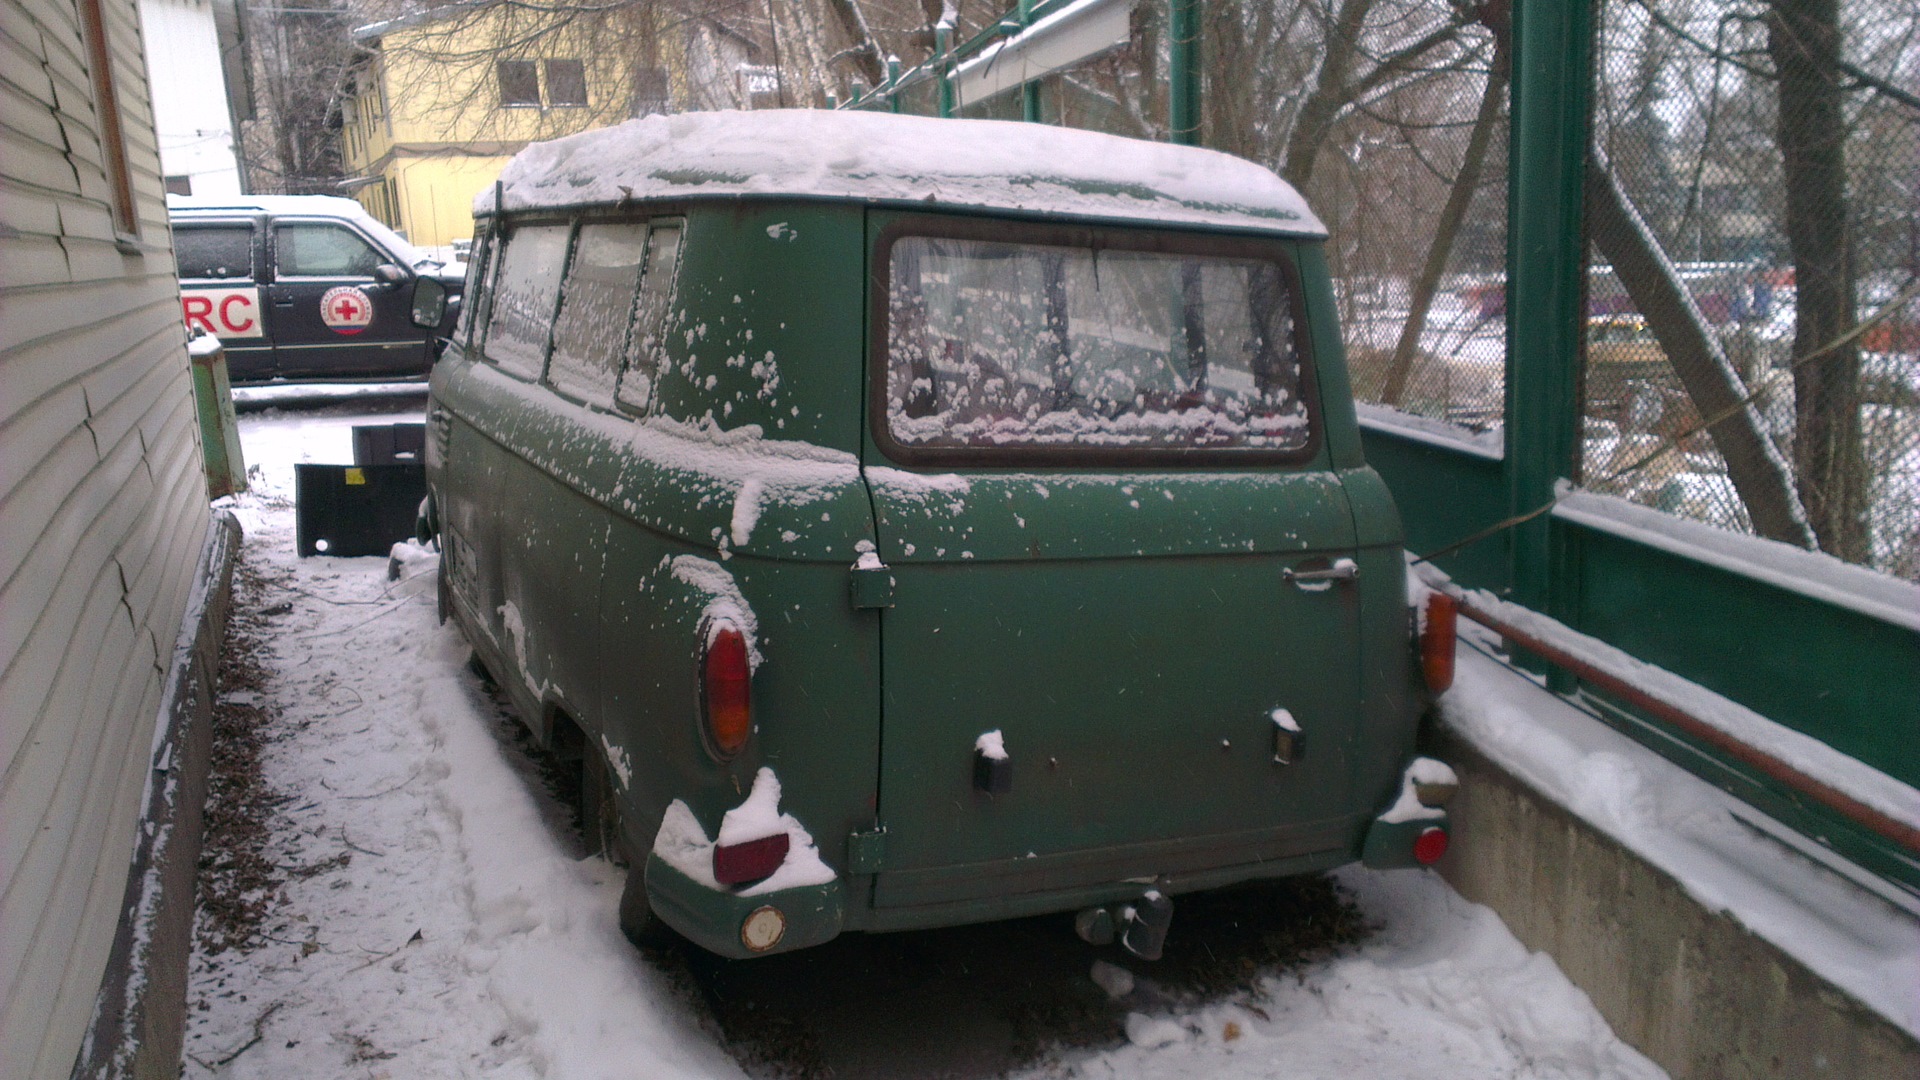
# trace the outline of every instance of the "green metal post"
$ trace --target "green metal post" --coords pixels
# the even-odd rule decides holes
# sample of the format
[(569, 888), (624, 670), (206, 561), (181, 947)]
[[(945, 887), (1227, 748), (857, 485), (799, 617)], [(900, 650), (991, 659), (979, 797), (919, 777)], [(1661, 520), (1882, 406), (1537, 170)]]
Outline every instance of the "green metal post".
[(952, 30), (947, 24), (941, 23), (935, 27), (935, 44), (938, 61), (939, 92), (938, 99), (938, 115), (943, 118), (951, 117), (954, 112), (954, 88), (952, 76), (951, 36)]
[(889, 55), (886, 62), (886, 80), (885, 93), (888, 107), (891, 112), (898, 113), (902, 111), (902, 105), (899, 99), (897, 88), (901, 72), (901, 62), (898, 56)]
[(225, 352), (217, 337), (203, 336), (189, 342), (188, 347), (193, 389), (200, 430), (203, 461), (210, 500), (248, 490), (247, 471), (236, 423)]
[(1171, 0), (1169, 130), (1171, 142), (1182, 145), (1200, 145), (1201, 50), (1201, 0)]
[[(1038, 82), (1030, 81), (1022, 84), (1021, 90), (1022, 102), (1022, 118), (1025, 122), (1038, 123), (1042, 121), (1041, 100), (1041, 88)], [(1017, 9), (1017, 17), (1022, 31), (1032, 24), (1032, 0), (1018, 0)]]
[[(1591, 5), (1560, 0), (1518, 0), (1513, 7), (1514, 48), (1511, 111), (1507, 300), (1506, 456), (1510, 510), (1519, 515), (1553, 500), (1557, 482), (1573, 476), (1581, 410), (1577, 395), (1585, 261), (1582, 192), (1592, 70)], [(1572, 573), (1548, 515), (1516, 527), (1511, 538), (1513, 598), (1530, 608), (1563, 617), (1572, 613)]]

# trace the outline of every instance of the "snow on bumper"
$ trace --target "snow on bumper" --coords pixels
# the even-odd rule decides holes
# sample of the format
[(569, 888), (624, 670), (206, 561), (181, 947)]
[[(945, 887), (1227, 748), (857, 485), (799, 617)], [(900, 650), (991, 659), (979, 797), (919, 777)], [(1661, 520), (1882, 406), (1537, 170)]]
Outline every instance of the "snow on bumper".
[[(844, 883), (820, 857), (811, 835), (792, 815), (779, 811), (780, 785), (772, 769), (761, 768), (747, 801), (725, 814), (717, 838), (711, 840), (687, 804), (677, 799), (667, 809), (644, 870), (649, 903), (656, 915), (688, 939), (717, 954), (734, 959), (808, 948), (837, 936), (845, 921)], [(716, 848), (751, 846), (773, 837), (784, 838), (778, 866), (758, 879), (729, 886), (717, 877)]]
[(1374, 819), (1366, 834), (1362, 850), (1362, 863), (1374, 869), (1409, 868), (1433, 864), (1444, 853), (1450, 841), (1449, 818), (1442, 806), (1457, 786), (1457, 778), (1451, 768), (1433, 758), (1415, 758), (1404, 770), (1394, 805)]

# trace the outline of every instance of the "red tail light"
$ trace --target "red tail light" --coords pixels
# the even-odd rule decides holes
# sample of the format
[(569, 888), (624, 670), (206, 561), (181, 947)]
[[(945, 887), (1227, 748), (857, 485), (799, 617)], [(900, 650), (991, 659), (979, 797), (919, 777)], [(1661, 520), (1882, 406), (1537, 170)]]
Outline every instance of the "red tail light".
[(734, 845), (716, 845), (713, 851), (713, 870), (715, 878), (721, 885), (732, 885), (755, 881), (768, 877), (781, 867), (790, 847), (789, 834), (782, 832), (773, 835)]
[(1424, 625), (1419, 644), (1421, 663), (1426, 684), (1433, 693), (1440, 694), (1450, 688), (1454, 680), (1457, 622), (1457, 603), (1451, 595), (1436, 591), (1429, 594), (1426, 605)]
[(723, 626), (710, 634), (703, 662), (703, 690), (708, 740), (713, 751), (722, 758), (731, 758), (745, 746), (751, 730), (750, 689), (750, 666), (746, 641), (740, 631), (730, 626)]
[(1438, 861), (1447, 851), (1449, 844), (1449, 837), (1446, 831), (1438, 827), (1431, 827), (1424, 830), (1416, 839), (1413, 846), (1413, 855), (1416, 861), (1423, 865), (1430, 865)]

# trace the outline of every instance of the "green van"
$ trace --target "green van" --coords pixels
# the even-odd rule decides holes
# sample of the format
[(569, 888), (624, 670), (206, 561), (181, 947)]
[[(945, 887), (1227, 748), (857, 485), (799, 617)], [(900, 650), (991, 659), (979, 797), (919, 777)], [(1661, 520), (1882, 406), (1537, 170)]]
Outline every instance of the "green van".
[(847, 930), (890, 931), (1070, 910), (1083, 937), (1157, 956), (1178, 893), (1365, 862), (1384, 867), (1432, 862), (1445, 850), (1451, 771), (1413, 753), (1417, 719), (1451, 676), (1452, 609), (1409, 586), (1397, 511), (1362, 456), (1323, 251), (1324, 226), (1272, 172), (1220, 153), (1037, 125), (789, 110), (654, 117), (526, 148), (480, 200), (466, 311), (432, 377), (423, 530), (440, 540), (442, 604), (542, 743), (579, 762), (588, 843), (631, 867), (620, 921), (636, 939), (656, 918), (716, 954), (745, 957), (812, 946)]

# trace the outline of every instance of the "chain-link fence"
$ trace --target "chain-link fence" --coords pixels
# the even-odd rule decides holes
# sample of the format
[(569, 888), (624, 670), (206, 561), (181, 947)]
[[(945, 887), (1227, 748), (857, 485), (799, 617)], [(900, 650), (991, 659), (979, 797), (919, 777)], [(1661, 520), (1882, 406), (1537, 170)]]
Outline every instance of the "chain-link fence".
[[(1472, 6), (1433, 2), (1372, 4), (1366, 18), (1343, 24), (1338, 17), (1361, 5), (1304, 5), (1306, 17), (1293, 24), (1315, 37), (1328, 58), (1295, 110), (1282, 165), (1332, 231), (1329, 254), (1356, 394), (1363, 401), (1484, 433), (1501, 425), (1505, 371), (1508, 37), (1504, 19), (1484, 23), (1468, 16)], [(1344, 68), (1329, 78), (1325, 63)]]
[(1724, 527), (1803, 544), (1910, 579), (1920, 579), (1920, 152), (1920, 7), (1880, 0), (1603, 0), (1599, 5), (1587, 204), (1590, 240), (1583, 475), (1585, 486)]
[[(1481, 432), (1500, 425), (1504, 382), (1508, 43), (1503, 4), (1414, 0), (1209, 0), (1204, 9), (1203, 144), (1269, 165), (1295, 184), (1331, 229), (1330, 260), (1358, 393), (1363, 400)], [(1162, 141), (1168, 136), (1170, 49), (1167, 4), (1141, 3), (1133, 7), (1127, 44), (1041, 81), (1037, 105), (1042, 121)], [(965, 106), (962, 115), (1016, 120), (1024, 111), (1020, 92)], [(916, 89), (907, 111), (931, 112), (933, 91)]]

